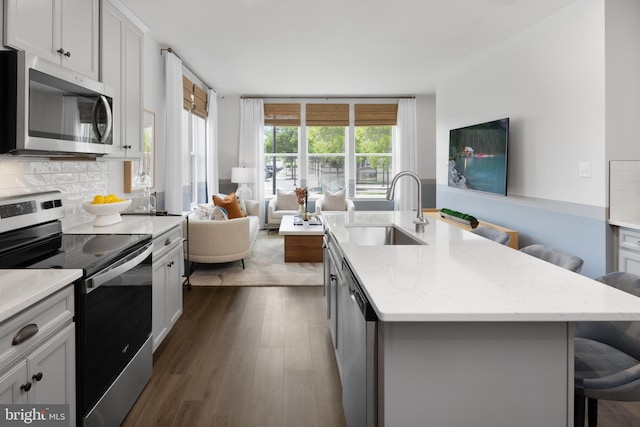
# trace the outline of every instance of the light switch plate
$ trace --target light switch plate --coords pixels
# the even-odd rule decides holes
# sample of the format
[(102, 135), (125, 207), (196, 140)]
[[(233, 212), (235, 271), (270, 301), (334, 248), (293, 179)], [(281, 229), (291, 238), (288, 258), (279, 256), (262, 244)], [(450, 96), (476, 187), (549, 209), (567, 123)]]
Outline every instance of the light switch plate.
[(592, 175), (591, 174), (590, 170), (591, 166), (590, 162), (580, 162), (579, 165), (579, 177), (588, 178)]

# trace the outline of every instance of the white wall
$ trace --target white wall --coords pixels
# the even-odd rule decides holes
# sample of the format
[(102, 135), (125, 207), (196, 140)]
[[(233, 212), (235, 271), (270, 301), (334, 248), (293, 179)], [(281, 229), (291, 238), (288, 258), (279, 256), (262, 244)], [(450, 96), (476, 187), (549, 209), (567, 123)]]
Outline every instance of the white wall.
[[(447, 185), (448, 138), (450, 129), (505, 117), (511, 117), (509, 156), (508, 194), (606, 207), (606, 193), (604, 87), (604, 39), (603, 0), (579, 0), (535, 26), (474, 59), (446, 77), (437, 87), (437, 181), (439, 185)], [(579, 178), (579, 162), (591, 162), (591, 178)]]
[[(604, 108), (609, 83), (605, 78), (607, 51), (605, 56), (605, 0), (577, 0), (560, 11), (487, 52), (480, 53), (473, 59), (445, 77), (437, 86), (437, 206), (455, 209), (516, 230), (520, 233), (520, 246), (536, 243), (542, 243), (582, 257), (586, 261), (582, 273), (591, 277), (602, 275), (613, 268), (612, 228), (607, 224), (607, 189), (608, 185), (606, 149), (608, 145), (609, 111)], [(497, 196), (475, 191), (447, 188), (448, 133), (449, 129), (509, 116), (511, 123), (509, 154), (508, 197)], [(583, 161), (591, 164), (591, 178), (579, 178), (579, 165)], [(616, 83), (625, 87), (629, 82), (621, 81)], [(606, 25), (616, 26), (614, 19)], [(628, 127), (625, 132), (634, 132)]]
[(164, 61), (160, 51), (162, 47), (150, 33), (145, 33), (144, 44), (144, 93), (143, 108), (154, 112), (156, 117), (155, 160), (155, 169), (156, 173), (155, 186), (156, 191), (160, 192), (164, 192), (164, 174), (166, 158), (166, 121), (165, 117), (166, 113), (165, 104), (165, 78)]

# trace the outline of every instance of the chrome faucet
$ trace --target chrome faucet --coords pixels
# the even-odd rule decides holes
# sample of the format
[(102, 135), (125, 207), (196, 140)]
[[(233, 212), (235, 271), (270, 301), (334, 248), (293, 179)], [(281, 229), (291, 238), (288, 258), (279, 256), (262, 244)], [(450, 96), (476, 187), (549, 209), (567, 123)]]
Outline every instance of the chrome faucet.
[(402, 171), (395, 175), (386, 196), (387, 200), (393, 200), (395, 188), (398, 179), (403, 176), (408, 176), (413, 177), (417, 184), (417, 215), (413, 222), (416, 226), (416, 232), (424, 232), (425, 226), (429, 222), (424, 216), (422, 211), (421, 192), (422, 194), (421, 183), (419, 176), (413, 172), (409, 171)]

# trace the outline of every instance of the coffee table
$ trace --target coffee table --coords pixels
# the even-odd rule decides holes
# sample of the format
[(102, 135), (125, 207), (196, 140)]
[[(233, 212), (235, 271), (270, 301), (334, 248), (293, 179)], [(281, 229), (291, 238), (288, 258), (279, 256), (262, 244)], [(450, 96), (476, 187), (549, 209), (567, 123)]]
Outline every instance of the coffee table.
[(282, 218), (279, 230), (279, 234), (284, 236), (284, 258), (285, 262), (323, 262), (323, 241), (324, 227), (322, 224), (318, 225), (294, 225), (294, 215), (285, 215)]

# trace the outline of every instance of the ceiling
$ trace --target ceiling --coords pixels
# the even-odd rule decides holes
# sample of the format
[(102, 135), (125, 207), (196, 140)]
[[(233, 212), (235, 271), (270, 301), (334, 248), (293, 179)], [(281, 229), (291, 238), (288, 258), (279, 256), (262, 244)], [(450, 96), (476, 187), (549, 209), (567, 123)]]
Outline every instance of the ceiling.
[(171, 47), (201, 78), (221, 95), (230, 94), (265, 96), (376, 96), (429, 94), (434, 93), (438, 79), (449, 70), (462, 64), (478, 53), (487, 50), (542, 20), (575, 0), (245, 0), (120, 0), (149, 27), (149, 32), (162, 47)]

